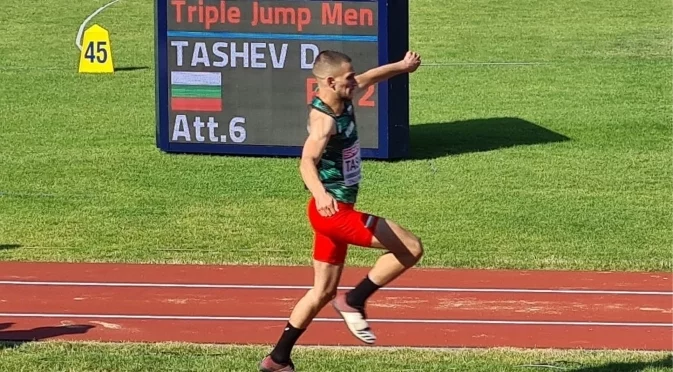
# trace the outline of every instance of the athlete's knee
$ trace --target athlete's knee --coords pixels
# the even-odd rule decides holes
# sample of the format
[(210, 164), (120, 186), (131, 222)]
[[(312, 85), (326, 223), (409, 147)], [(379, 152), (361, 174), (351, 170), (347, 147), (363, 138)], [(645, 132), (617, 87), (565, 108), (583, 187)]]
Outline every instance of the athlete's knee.
[(421, 259), (424, 253), (424, 247), (422, 242), (420, 238), (414, 236), (411, 240), (409, 246), (409, 251), (416, 261), (417, 262)]
[(334, 289), (328, 288), (315, 288), (315, 287), (310, 290), (315, 302), (321, 306), (325, 305), (335, 298), (337, 291), (335, 287)]
[(391, 253), (395, 255), (404, 266), (409, 267), (414, 266), (422, 257), (424, 253), (424, 247), (420, 238), (398, 224), (392, 221), (382, 219), (378, 224), (375, 231), (374, 244), (375, 247), (381, 247), (386, 249)]
[(406, 246), (408, 254), (408, 264), (413, 265), (417, 264), (423, 256), (424, 252), (424, 247), (422, 242), (420, 238), (413, 235), (407, 239)]

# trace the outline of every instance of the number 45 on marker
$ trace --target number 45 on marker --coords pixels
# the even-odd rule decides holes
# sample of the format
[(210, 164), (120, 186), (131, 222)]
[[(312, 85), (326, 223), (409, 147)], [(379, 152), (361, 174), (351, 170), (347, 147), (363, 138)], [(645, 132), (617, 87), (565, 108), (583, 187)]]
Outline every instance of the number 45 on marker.
[(83, 37), (82, 48), (80, 53), (79, 68), (79, 73), (113, 73), (114, 71), (110, 40), (108, 31), (99, 25), (95, 24), (86, 30)]

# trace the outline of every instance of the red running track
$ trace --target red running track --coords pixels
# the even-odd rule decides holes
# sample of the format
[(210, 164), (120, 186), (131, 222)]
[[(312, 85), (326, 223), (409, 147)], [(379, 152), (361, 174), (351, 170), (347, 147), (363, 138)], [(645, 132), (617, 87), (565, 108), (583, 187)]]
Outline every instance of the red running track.
[[(294, 304), (305, 292), (314, 277), (310, 267), (273, 267), (225, 266), (18, 263), (1, 263), (0, 268), (0, 340), (40, 340), (45, 339), (154, 342), (167, 341), (242, 344), (271, 344), (276, 341)], [(673, 350), (673, 276), (669, 273), (620, 273), (413, 269), (389, 286), (376, 293), (369, 303), (368, 312), (380, 346), (449, 347), (497, 347)], [(305, 345), (362, 345), (349, 334), (338, 315), (327, 305), (298, 343)], [(343, 287), (353, 286), (365, 275), (366, 269), (346, 268), (342, 282)]]

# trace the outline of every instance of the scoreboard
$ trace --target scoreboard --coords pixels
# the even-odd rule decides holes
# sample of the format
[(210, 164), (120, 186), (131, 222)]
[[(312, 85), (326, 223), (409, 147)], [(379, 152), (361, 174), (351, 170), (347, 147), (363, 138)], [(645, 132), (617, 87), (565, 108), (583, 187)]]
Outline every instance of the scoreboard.
[[(308, 104), (314, 95), (317, 85), (311, 74), (314, 59), (320, 51), (328, 49), (344, 52), (353, 58), (354, 69), (358, 72), (402, 59), (408, 49), (408, 1), (378, 0), (325, 1), (301, 0), (158, 0), (155, 7), (157, 146), (166, 152), (275, 156), (299, 156), (307, 134)], [(353, 98), (363, 158), (402, 158), (409, 154), (409, 109), (408, 76), (404, 74), (371, 87)]]

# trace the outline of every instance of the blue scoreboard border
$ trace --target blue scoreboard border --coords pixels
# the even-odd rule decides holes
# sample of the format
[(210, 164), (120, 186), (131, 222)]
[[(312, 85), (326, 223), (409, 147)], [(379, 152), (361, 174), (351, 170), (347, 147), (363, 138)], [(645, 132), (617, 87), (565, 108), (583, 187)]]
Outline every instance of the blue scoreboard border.
[[(156, 146), (165, 152), (178, 153), (186, 153), (273, 156), (289, 156), (296, 157), (301, 155), (302, 146), (285, 146), (173, 143), (169, 142), (169, 125), (168, 74), (167, 0), (157, 0), (155, 4), (155, 54), (156, 76)], [(409, 87), (407, 74), (403, 74), (379, 84), (378, 129), (378, 138), (379, 148), (362, 148), (362, 158), (390, 159), (407, 157), (409, 150)], [(408, 1), (368, 0), (351, 0), (349, 1), (378, 2), (379, 21), (378, 28), (378, 53), (379, 65), (402, 59), (408, 48)], [(326, 1), (324, 0), (304, 0), (308, 1)]]

